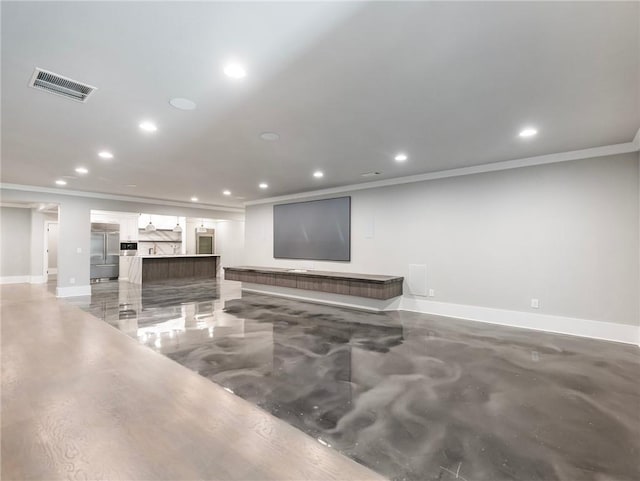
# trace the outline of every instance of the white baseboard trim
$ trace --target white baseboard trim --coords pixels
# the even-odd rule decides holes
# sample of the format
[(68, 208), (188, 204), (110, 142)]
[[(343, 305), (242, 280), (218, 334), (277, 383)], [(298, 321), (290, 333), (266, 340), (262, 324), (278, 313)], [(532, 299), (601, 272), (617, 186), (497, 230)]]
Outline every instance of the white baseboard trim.
[(410, 311), (507, 326), (531, 329), (535, 330), (632, 344), (640, 346), (640, 326), (627, 325), (616, 323), (534, 313), (438, 302), (408, 297), (403, 297), (400, 306), (400, 310)]
[(47, 282), (46, 276), (42, 275), (38, 275), (40, 276), (30, 276), (30, 281), (29, 279), (30, 284), (42, 284)]
[(8, 276), (0, 277), (0, 284), (10, 284), (25, 283), (29, 283), (30, 281), (30, 277), (32, 277), (27, 275), (25, 276)]
[(250, 283), (242, 282), (242, 290), (244, 291), (289, 298), (303, 301), (357, 309), (378, 312), (386, 310), (398, 310), (401, 297), (385, 300), (372, 299), (336, 294), (314, 291)]
[(56, 297), (62, 298), (64, 297), (91, 296), (91, 285), (85, 285), (83, 286), (79, 286), (57, 287), (56, 290)]

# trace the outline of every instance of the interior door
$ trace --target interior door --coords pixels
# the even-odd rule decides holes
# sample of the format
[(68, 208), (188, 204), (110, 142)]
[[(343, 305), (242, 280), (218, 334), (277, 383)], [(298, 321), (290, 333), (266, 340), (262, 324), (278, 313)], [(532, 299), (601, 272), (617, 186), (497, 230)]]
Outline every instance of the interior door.
[(49, 275), (49, 277), (55, 277), (57, 273), (58, 241), (58, 223), (47, 223), (47, 272)]

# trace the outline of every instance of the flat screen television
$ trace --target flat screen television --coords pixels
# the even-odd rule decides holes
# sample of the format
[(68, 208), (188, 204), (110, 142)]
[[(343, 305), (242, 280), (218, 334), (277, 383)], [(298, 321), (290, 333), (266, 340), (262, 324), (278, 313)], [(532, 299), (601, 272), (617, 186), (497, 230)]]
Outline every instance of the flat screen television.
[(318, 260), (341, 261), (350, 261), (350, 209), (351, 197), (346, 197), (336, 198), (276, 205), (274, 207), (274, 258)]

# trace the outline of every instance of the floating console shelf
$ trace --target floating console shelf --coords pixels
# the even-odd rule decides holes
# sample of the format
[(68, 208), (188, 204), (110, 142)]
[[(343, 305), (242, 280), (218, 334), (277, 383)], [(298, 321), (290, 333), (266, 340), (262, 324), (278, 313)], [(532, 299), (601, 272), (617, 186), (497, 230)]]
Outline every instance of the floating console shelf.
[(243, 266), (241, 267), (225, 267), (224, 279), (249, 283), (330, 293), (374, 299), (385, 300), (403, 295), (403, 277), (326, 271), (274, 268)]

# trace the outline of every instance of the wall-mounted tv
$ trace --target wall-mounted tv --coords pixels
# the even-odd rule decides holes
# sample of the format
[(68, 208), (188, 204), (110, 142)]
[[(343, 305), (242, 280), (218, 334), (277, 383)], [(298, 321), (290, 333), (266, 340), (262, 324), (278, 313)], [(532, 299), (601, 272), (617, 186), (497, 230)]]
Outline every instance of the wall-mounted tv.
[(341, 197), (330, 199), (275, 205), (274, 210), (274, 258), (340, 261), (350, 261), (350, 211), (351, 197)]

